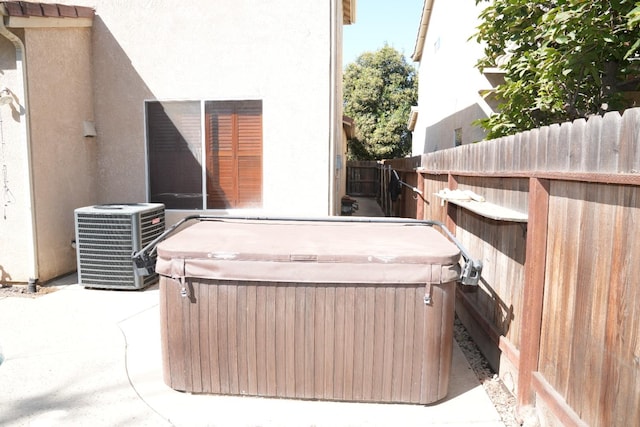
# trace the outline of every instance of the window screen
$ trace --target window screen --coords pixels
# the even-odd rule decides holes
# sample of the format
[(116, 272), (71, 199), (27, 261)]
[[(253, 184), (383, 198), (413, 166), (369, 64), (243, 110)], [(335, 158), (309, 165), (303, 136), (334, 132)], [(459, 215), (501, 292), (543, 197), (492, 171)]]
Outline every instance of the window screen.
[(169, 209), (203, 209), (202, 181), (201, 118), (199, 102), (148, 102), (147, 109), (148, 144), (150, 201), (162, 203)]

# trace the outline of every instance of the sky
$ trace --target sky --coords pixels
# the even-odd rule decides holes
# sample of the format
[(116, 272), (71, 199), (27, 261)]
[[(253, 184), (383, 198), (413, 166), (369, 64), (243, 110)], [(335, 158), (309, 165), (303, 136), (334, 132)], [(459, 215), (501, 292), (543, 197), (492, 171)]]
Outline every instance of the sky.
[(394, 48), (404, 55), (408, 63), (413, 64), (411, 57), (415, 46), (424, 0), (357, 0), (356, 11), (356, 20), (354, 24), (344, 26), (343, 45), (343, 67), (356, 60), (359, 55), (367, 51), (375, 51), (384, 46), (385, 43)]

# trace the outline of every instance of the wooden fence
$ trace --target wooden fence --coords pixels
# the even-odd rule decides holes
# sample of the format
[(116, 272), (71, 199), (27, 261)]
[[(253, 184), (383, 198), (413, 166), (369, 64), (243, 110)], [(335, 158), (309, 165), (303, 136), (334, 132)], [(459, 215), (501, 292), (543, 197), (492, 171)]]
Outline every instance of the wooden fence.
[(353, 196), (378, 197), (380, 193), (380, 166), (377, 161), (347, 161), (347, 187), (346, 194)]
[[(640, 426), (640, 231), (640, 109), (629, 109), (622, 115), (615, 113), (537, 129), (512, 136), (423, 155), (412, 160), (402, 159), (385, 162), (384, 166), (401, 172), (404, 181), (415, 186), (419, 193), (406, 186), (399, 200), (385, 207), (388, 215), (445, 221), (472, 253), (482, 259), (484, 266), (480, 287), (471, 289), (459, 287), (457, 294), (457, 313), (483, 352), (517, 396), (519, 409), (534, 405), (550, 425)], [(485, 202), (446, 202), (433, 194), (445, 189), (471, 190), (485, 198)]]

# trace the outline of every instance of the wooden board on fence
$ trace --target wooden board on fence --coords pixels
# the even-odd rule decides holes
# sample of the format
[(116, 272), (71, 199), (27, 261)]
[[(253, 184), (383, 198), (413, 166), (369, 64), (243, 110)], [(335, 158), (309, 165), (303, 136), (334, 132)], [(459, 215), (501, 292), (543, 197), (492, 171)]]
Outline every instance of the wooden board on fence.
[(479, 215), (488, 218), (498, 221), (523, 222), (527, 222), (528, 218), (528, 214), (524, 213), (488, 202), (483, 202), (471, 200), (464, 200), (450, 199), (434, 194), (450, 203), (454, 204)]

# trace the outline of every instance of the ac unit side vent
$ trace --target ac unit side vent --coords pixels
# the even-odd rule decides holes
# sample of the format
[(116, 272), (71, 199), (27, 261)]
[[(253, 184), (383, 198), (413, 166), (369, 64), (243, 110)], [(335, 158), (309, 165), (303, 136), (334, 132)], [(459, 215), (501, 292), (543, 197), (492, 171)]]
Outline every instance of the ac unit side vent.
[(128, 289), (133, 290), (145, 288), (158, 281), (158, 275), (140, 276), (136, 274), (131, 255), (151, 242), (165, 230), (165, 218), (164, 205), (156, 203), (109, 205), (98, 205), (75, 209), (77, 263), (79, 283), (85, 287), (109, 289)]

